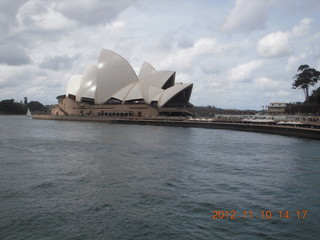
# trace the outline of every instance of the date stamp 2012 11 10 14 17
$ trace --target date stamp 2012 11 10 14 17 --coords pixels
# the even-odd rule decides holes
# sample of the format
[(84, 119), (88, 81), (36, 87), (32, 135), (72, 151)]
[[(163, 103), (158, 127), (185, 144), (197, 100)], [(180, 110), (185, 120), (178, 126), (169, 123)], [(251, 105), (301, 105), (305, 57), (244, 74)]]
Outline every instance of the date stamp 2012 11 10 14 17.
[(212, 215), (211, 218), (214, 219), (276, 219), (274, 218), (283, 219), (306, 219), (309, 212), (305, 210), (291, 211), (286, 210), (276, 211), (265, 210), (261, 211), (233, 211), (235, 210), (229, 211), (219, 211), (215, 210), (217, 211), (212, 211)]

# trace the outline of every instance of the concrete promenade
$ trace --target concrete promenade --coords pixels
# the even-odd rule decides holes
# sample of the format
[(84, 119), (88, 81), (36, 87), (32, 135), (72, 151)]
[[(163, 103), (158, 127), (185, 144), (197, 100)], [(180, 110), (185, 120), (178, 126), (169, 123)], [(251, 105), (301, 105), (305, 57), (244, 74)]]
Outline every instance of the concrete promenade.
[(218, 129), (236, 130), (241, 131), (256, 132), (265, 133), (308, 138), (320, 140), (320, 128), (317, 126), (307, 125), (309, 124), (293, 126), (288, 126), (266, 123), (248, 123), (229, 121), (222, 121), (218, 119), (213, 119), (207, 120), (203, 119), (197, 120), (195, 119), (167, 117), (132, 117), (120, 118), (96, 116), (66, 116), (44, 115), (34, 115), (32, 119), (45, 120), (76, 121), (107, 122), (107, 123), (128, 124), (150, 125), (165, 126), (188, 127), (194, 127)]

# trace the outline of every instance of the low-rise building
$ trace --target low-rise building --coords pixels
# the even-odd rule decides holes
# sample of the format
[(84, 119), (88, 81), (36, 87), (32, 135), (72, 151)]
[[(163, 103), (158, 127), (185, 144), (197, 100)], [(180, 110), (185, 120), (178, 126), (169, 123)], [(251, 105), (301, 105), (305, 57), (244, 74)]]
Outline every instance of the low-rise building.
[(271, 105), (267, 106), (268, 110), (268, 114), (276, 115), (280, 114), (284, 114), (286, 110), (287, 104), (288, 103), (271, 103), (269, 104)]

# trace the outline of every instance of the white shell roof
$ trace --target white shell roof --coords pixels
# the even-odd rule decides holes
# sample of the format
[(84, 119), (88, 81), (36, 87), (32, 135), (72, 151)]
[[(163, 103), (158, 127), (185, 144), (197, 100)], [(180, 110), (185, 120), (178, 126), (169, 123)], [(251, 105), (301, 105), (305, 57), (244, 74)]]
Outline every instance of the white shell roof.
[[(97, 83), (97, 65), (89, 65), (85, 70), (82, 76), (80, 87), (76, 95), (76, 101), (80, 101), (82, 97), (91, 98), (95, 99), (95, 91)], [(93, 92), (94, 94), (91, 93)]]
[(124, 100), (125, 101), (129, 101), (134, 100), (143, 99), (143, 97), (140, 90), (139, 83), (137, 83), (139, 82), (135, 83), (134, 87), (132, 88), (131, 89), (126, 96)]
[(141, 78), (139, 78), (141, 83), (144, 85), (146, 85), (154, 87), (162, 88), (172, 75), (176, 73), (173, 71), (158, 71), (146, 75)]
[(147, 102), (150, 103), (152, 102), (150, 101), (158, 101), (159, 99), (159, 98), (164, 91), (163, 89), (154, 87), (150, 87), (149, 90), (149, 98)]
[(121, 89), (112, 96), (112, 97), (121, 101), (125, 101), (124, 100), (129, 91), (134, 87), (136, 83), (131, 83)]
[(136, 74), (131, 66), (123, 57), (116, 53), (110, 50), (102, 49), (100, 54), (98, 66), (97, 82), (96, 97), (95, 99), (96, 103), (101, 104), (108, 100), (118, 91), (127, 85), (133, 82), (137, 82), (138, 78)]
[(165, 90), (159, 99), (158, 104), (159, 107), (163, 106), (176, 95), (190, 87), (194, 86), (193, 85), (192, 83), (185, 83), (187, 84), (182, 84), (176, 85)]
[(69, 80), (67, 86), (66, 96), (68, 97), (69, 94), (76, 96), (76, 95), (78, 92), (79, 91), (82, 77), (82, 75), (73, 75)]
[(92, 86), (84, 92), (82, 96), (84, 98), (89, 98), (94, 99), (95, 97), (96, 90), (96, 86)]
[(146, 62), (144, 62), (141, 67), (140, 71), (138, 75), (139, 80), (140, 79), (147, 75), (151, 73), (156, 72), (156, 71), (152, 65)]
[(87, 67), (82, 75), (75, 75), (71, 77), (68, 83), (66, 96), (67, 95), (71, 94), (76, 96), (76, 101), (81, 101), (81, 98), (90, 98), (95, 99), (96, 104), (102, 104), (113, 98), (117, 99), (123, 102), (142, 99), (147, 103), (151, 103), (153, 101), (158, 101), (158, 106), (163, 106), (175, 96), (190, 87), (186, 99), (190, 98), (192, 88), (192, 84), (175, 83), (175, 71), (156, 71), (149, 63), (145, 62), (142, 65), (138, 77), (129, 63), (120, 55), (110, 50), (102, 49), (99, 57), (99, 61), (98, 65), (91, 65)]
[(140, 89), (143, 97), (147, 103), (150, 103), (152, 98), (155, 96), (150, 96), (149, 89), (151, 87), (153, 87), (161, 89), (175, 72), (171, 71), (160, 71), (158, 72), (154, 72), (146, 75), (140, 79)]

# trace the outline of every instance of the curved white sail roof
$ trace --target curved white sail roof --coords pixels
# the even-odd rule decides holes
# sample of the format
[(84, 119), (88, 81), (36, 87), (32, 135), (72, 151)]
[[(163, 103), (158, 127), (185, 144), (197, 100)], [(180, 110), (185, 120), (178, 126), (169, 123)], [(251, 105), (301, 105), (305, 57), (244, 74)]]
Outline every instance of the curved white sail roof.
[(121, 89), (113, 95), (112, 94), (112, 98), (119, 99), (117, 100), (124, 101), (125, 98), (129, 91), (134, 87), (136, 83), (131, 83), (127, 85)]
[[(181, 84), (173, 86), (165, 90), (164, 91), (162, 95), (160, 97), (158, 102), (158, 106), (163, 106), (167, 103), (174, 97), (180, 93), (184, 91), (186, 91), (186, 94), (185, 99), (189, 100), (190, 99), (191, 91), (193, 86), (193, 84), (191, 83), (187, 83), (185, 84)], [(191, 89), (189, 89), (190, 87)], [(187, 91), (188, 90), (190, 91)]]
[(152, 65), (146, 62), (145, 61), (142, 65), (139, 73), (138, 76), (139, 79), (142, 78), (147, 75), (151, 73), (156, 72), (156, 71)]
[(150, 87), (149, 90), (149, 98), (147, 102), (150, 103), (153, 101), (158, 101), (160, 97), (165, 90), (161, 89), (162, 88)]
[(185, 84), (175, 83), (175, 71), (156, 71), (149, 63), (145, 62), (142, 64), (139, 75), (137, 76), (130, 64), (120, 55), (110, 50), (102, 49), (99, 58), (99, 65), (89, 65), (85, 70), (83, 75), (74, 75), (69, 79), (66, 96), (72, 95), (76, 96), (76, 101), (82, 101), (83, 98), (89, 98), (94, 99), (96, 104), (102, 104), (113, 98), (118, 100), (123, 103), (142, 99), (147, 103), (158, 102), (158, 106), (164, 106), (172, 99), (178, 102), (184, 102), (189, 101), (192, 89), (192, 84)]
[(116, 53), (110, 50), (102, 49), (100, 54), (98, 66), (97, 81), (96, 97), (95, 99), (96, 103), (101, 104), (105, 102), (111, 98), (113, 94), (114, 94), (122, 88), (129, 84), (133, 82), (137, 82), (138, 78), (136, 74), (131, 66), (123, 57)]
[(84, 92), (81, 98), (87, 98), (94, 99), (95, 97), (96, 90), (96, 86), (92, 86)]
[(126, 96), (124, 100), (125, 101), (131, 101), (140, 99), (144, 99), (143, 98), (142, 94), (140, 90), (139, 83), (137, 83), (139, 82), (135, 83), (134, 87), (130, 89), (130, 90)]
[(140, 78), (139, 78), (141, 83), (144, 85), (161, 88), (166, 84), (169, 79), (173, 77), (173, 81), (172, 84), (169, 85), (173, 86), (174, 84), (174, 76), (175, 72), (173, 71), (158, 71), (146, 75)]
[(159, 72), (154, 72), (146, 75), (140, 79), (140, 88), (143, 98), (147, 101), (145, 102), (150, 103), (152, 98), (155, 97), (150, 95), (149, 90), (150, 87), (153, 87), (161, 89), (166, 85), (171, 86), (175, 85), (174, 84), (174, 78), (175, 72), (173, 71), (157, 71)]
[(66, 96), (68, 97), (70, 94), (76, 96), (76, 95), (78, 92), (79, 91), (82, 77), (82, 75), (73, 75), (69, 80), (67, 86)]
[(114, 98), (124, 102), (136, 100), (143, 99), (143, 97), (140, 90), (138, 81), (130, 84), (121, 89), (112, 96), (112, 98)]
[(80, 87), (76, 95), (76, 101), (81, 101), (81, 99), (82, 97), (95, 99), (95, 91), (97, 83), (97, 65), (89, 65), (85, 70), (82, 76)]

